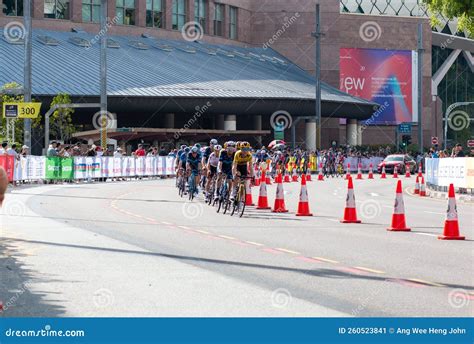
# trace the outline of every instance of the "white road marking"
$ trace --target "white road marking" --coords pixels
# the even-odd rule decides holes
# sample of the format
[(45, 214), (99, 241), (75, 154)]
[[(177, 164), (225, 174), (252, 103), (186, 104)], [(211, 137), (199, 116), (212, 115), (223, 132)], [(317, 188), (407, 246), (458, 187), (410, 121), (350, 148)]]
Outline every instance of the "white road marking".
[(439, 212), (424, 211), (425, 213), (434, 214), (441, 215), (445, 215), (445, 213)]

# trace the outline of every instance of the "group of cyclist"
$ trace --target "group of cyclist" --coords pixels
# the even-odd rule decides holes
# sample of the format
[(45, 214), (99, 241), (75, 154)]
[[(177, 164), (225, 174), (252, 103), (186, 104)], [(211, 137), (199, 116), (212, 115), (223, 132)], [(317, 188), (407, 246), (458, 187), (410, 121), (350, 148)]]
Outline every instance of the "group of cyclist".
[[(203, 147), (198, 143), (190, 147), (182, 145), (177, 153), (176, 166), (178, 178), (184, 175), (191, 176), (194, 187), (188, 192), (198, 193), (197, 185), (202, 185), (205, 193), (206, 197), (214, 197), (215, 201), (219, 196), (218, 191), (224, 181), (228, 184), (228, 190), (232, 190), (231, 199), (235, 198), (235, 187), (241, 178), (253, 178), (254, 172), (252, 150), (250, 143), (245, 141), (241, 142), (227, 141), (222, 147), (216, 139), (212, 139), (207, 147)], [(210, 190), (214, 190), (214, 194), (210, 195)]]

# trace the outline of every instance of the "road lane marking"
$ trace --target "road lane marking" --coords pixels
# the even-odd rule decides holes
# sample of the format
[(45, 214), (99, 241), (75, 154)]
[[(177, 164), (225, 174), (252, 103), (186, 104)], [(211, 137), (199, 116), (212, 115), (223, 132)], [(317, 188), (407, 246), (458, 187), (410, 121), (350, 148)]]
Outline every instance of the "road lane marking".
[(191, 228), (184, 226), (178, 226), (179, 228), (187, 230), (191, 230)]
[(197, 232), (204, 234), (209, 234), (211, 233), (204, 230), (194, 230)]
[(335, 269), (337, 269), (337, 270), (349, 273), (354, 274), (362, 275), (366, 273), (366, 272), (360, 270), (355, 268), (347, 267), (340, 267)]
[(378, 197), (381, 196), (377, 193), (370, 192), (369, 195), (374, 197)]
[(269, 248), (265, 248), (261, 250), (264, 251), (268, 253), (277, 254), (283, 254), (282, 252)]
[(263, 244), (255, 242), (250, 241), (246, 241), (246, 243), (256, 246), (264, 246)]
[(300, 253), (295, 251), (289, 250), (282, 248), (275, 248), (276, 250), (291, 254), (302, 254)]
[(335, 222), (339, 223), (339, 220), (333, 219), (326, 219), (329, 221)]
[(423, 233), (419, 232), (415, 232), (414, 234), (419, 235), (421, 235), (433, 237), (437, 237), (439, 234)]
[(418, 288), (422, 288), (426, 287), (426, 285), (414, 282), (411, 282), (407, 280), (402, 279), (390, 278), (386, 280), (388, 281), (400, 284), (406, 286), (414, 287)]
[(444, 215), (447, 213), (438, 212), (424, 211), (425, 213), (432, 214), (440, 215)]
[(224, 235), (218, 235), (219, 237), (230, 240), (237, 240), (236, 238)]
[(160, 223), (167, 225), (172, 225), (172, 223), (167, 222), (163, 221)]
[(316, 263), (320, 262), (320, 261), (307, 257), (301, 256), (297, 256), (299, 257), (295, 257), (295, 258), (300, 260), (303, 261), (311, 263)]
[(412, 282), (424, 284), (432, 286), (441, 287), (446, 287), (445, 285), (433, 282), (427, 281), (420, 279), (410, 278), (412, 279), (407, 279), (407, 280)]
[(353, 267), (356, 269), (369, 272), (379, 274), (383, 274), (386, 272), (382, 271), (373, 269), (362, 267)]
[(152, 222), (156, 222), (156, 220), (151, 218), (146, 217), (145, 220)]
[(312, 257), (310, 258), (325, 262), (330, 263), (336, 264), (340, 262), (333, 260), (320, 257)]

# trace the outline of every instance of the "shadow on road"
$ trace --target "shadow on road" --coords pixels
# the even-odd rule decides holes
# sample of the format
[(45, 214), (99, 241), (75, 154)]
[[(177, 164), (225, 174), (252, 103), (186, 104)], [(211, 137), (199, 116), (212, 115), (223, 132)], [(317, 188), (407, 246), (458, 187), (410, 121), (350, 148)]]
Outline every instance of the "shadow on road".
[[(338, 269), (314, 268), (316, 269), (302, 269), (279, 266), (250, 263), (195, 257), (171, 254), (119, 249), (101, 247), (59, 243), (44, 241), (17, 239), (8, 239), (12, 241), (23, 242), (46, 245), (66, 247), (80, 249), (105, 251), (117, 253), (133, 254), (162, 257), (167, 258), (174, 259), (186, 262), (214, 264), (262, 269), (292, 272), (318, 277), (333, 278), (347, 278), (386, 282), (405, 281), (410, 283), (414, 283), (413, 281), (397, 278), (385, 276), (376, 276), (367, 274), (352, 273)], [(464, 285), (443, 283), (443, 286), (437, 286), (430, 284), (425, 284), (420, 282), (420, 284), (426, 287), (437, 288), (458, 288), (468, 290), (474, 290), (474, 286), (468, 286)]]
[(50, 292), (32, 291), (31, 287), (32, 283), (44, 283), (51, 282), (53, 279), (43, 275), (41, 278), (33, 277), (33, 272), (19, 262), (18, 258), (24, 256), (10, 243), (14, 240), (1, 238), (0, 248), (0, 317), (55, 317), (64, 316), (64, 307), (58, 306), (56, 300), (45, 300), (45, 297), (51, 294)]

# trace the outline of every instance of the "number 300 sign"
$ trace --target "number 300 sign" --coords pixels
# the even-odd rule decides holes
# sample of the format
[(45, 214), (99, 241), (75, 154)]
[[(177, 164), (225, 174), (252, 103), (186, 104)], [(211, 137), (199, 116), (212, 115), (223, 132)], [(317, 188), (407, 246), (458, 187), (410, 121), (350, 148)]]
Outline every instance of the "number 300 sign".
[(29, 118), (33, 119), (38, 117), (39, 113), (40, 113), (41, 103), (31, 103), (33, 102), (27, 103), (18, 102), (16, 103), (3, 103), (3, 117), (8, 118)]

